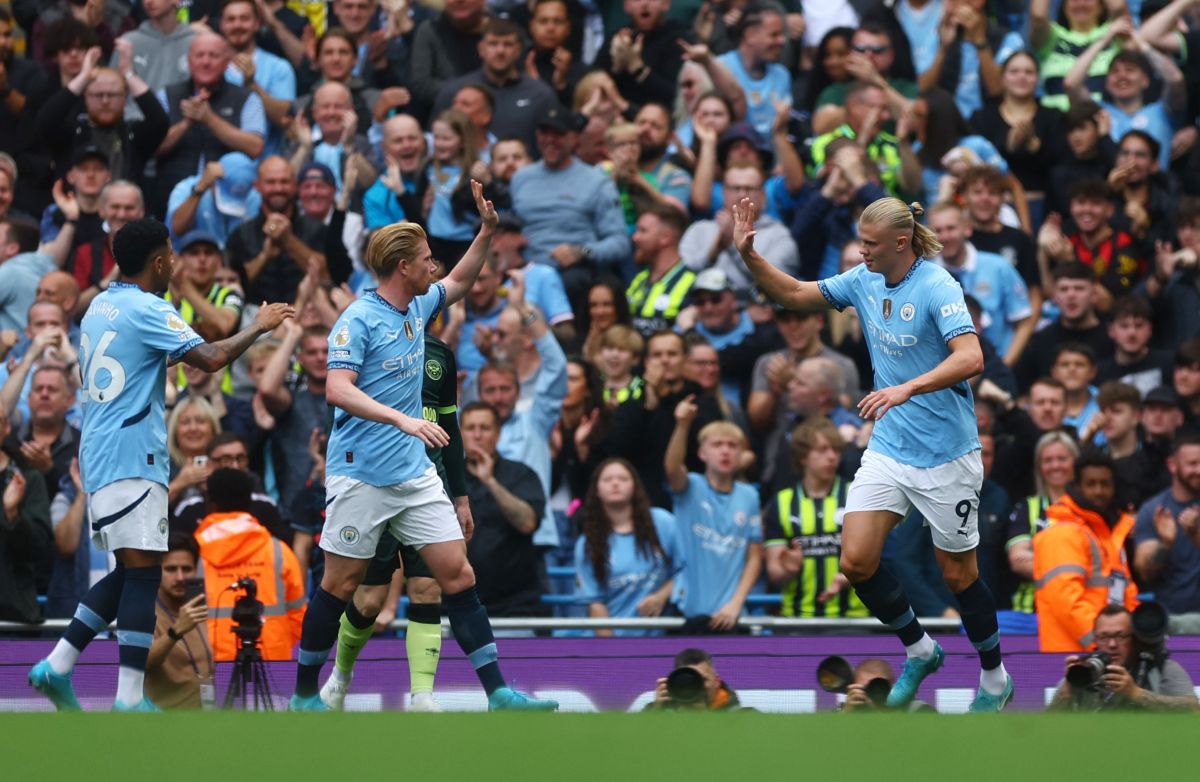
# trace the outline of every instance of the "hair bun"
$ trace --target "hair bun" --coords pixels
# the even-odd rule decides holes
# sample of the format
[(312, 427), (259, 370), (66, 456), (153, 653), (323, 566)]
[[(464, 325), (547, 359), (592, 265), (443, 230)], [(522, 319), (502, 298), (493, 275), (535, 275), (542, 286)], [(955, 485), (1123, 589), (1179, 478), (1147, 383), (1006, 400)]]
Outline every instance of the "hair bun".
[(924, 214), (925, 210), (920, 203), (914, 201), (907, 206), (914, 218), (919, 218)]

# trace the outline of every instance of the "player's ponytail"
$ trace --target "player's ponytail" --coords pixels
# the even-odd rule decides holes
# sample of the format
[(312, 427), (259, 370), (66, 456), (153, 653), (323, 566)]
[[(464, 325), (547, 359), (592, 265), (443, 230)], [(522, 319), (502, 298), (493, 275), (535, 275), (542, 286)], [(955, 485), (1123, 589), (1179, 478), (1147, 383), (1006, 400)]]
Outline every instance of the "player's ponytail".
[(924, 213), (924, 208), (917, 202), (906, 204), (897, 198), (889, 197), (874, 201), (864, 210), (860, 218), (860, 222), (878, 226), (910, 234), (912, 250), (917, 257), (931, 258), (940, 254), (943, 247), (932, 230), (917, 221)]

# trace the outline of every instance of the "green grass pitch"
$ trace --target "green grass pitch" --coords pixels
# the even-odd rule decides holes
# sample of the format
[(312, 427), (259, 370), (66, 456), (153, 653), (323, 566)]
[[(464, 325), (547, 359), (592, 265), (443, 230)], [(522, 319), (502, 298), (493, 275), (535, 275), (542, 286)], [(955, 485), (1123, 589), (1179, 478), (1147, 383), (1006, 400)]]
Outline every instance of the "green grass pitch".
[(1190, 750), (1200, 725), (1194, 715), (1035, 715), (961, 716), (918, 715), (617, 714), (258, 714), (213, 712), (152, 715), (72, 714), (0, 714), (0, 776), (8, 780), (326, 780), (336, 782), (479, 780), (603, 780), (614, 782), (637, 780), (822, 780), (1002, 780), (1010, 782), (1195, 779), (1197, 763)]

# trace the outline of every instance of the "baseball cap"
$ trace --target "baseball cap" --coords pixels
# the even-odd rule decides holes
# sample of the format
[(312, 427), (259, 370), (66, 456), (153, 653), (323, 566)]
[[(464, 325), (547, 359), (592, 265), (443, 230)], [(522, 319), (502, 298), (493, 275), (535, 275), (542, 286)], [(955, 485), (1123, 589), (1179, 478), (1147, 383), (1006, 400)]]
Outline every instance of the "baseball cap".
[(213, 193), (216, 209), (223, 214), (232, 217), (245, 217), (248, 211), (247, 200), (252, 190), (257, 174), (254, 161), (244, 153), (231, 152), (220, 157), (219, 162), (224, 170), (224, 174), (216, 183)]
[(298, 181), (302, 182), (312, 179), (318, 179), (331, 186), (336, 187), (336, 179), (332, 170), (326, 165), (319, 162), (313, 161), (304, 165), (299, 171)]
[(179, 239), (175, 246), (175, 250), (180, 253), (186, 252), (191, 247), (198, 244), (209, 244), (215, 247), (219, 253), (222, 249), (222, 245), (219, 239), (213, 234), (209, 232), (201, 230), (194, 230), (187, 233)]
[(702, 271), (698, 274), (691, 288), (691, 293), (704, 292), (710, 292), (717, 293), (722, 292), (731, 288), (729, 280), (726, 274), (723, 270), (716, 268), (710, 268)]
[(74, 167), (80, 164), (86, 160), (99, 160), (108, 168), (110, 164), (108, 154), (98, 146), (90, 144), (79, 148), (74, 153), (71, 160), (71, 166)]
[(736, 141), (743, 140), (749, 142), (759, 154), (764, 167), (764, 171), (769, 171), (773, 163), (774, 155), (771, 146), (765, 141), (760, 133), (748, 122), (740, 122), (731, 126), (723, 132), (719, 138), (717, 147), (718, 161), (724, 165), (729, 149)]
[(549, 129), (564, 133), (578, 130), (574, 114), (559, 104), (552, 103), (542, 109), (537, 118), (535, 127)]
[(1149, 391), (1146, 395), (1143, 401), (1144, 405), (1156, 404), (1160, 405), (1173, 406), (1182, 409), (1182, 405), (1181, 400), (1176, 391), (1171, 386), (1161, 385)]

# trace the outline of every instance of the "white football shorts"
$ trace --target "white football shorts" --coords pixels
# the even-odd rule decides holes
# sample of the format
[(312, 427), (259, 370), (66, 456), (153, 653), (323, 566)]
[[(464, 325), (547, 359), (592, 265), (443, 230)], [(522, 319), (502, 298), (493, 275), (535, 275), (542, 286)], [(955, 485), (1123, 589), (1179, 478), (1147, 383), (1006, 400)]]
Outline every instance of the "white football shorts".
[(885, 510), (905, 516), (915, 507), (932, 531), (933, 544), (939, 549), (953, 553), (969, 551), (979, 543), (978, 521), (979, 496), (983, 478), (981, 451), (975, 450), (944, 464), (928, 468), (906, 465), (868, 448), (864, 455), (847, 495), (846, 512)]
[(421, 476), (399, 484), (377, 487), (346, 476), (328, 476), (326, 480), (326, 517), (320, 542), (321, 548), (332, 553), (355, 559), (373, 559), (381, 535), (386, 530), (403, 543), (419, 549), (425, 545), (463, 539), (463, 535), (453, 506), (434, 467), (430, 466)]
[(168, 532), (168, 491), (165, 485), (142, 478), (130, 478), (116, 481), (106, 485), (88, 496), (87, 506), (93, 542), (100, 550), (113, 551), (124, 548), (144, 551), (167, 552)]

